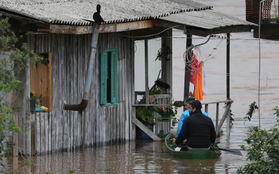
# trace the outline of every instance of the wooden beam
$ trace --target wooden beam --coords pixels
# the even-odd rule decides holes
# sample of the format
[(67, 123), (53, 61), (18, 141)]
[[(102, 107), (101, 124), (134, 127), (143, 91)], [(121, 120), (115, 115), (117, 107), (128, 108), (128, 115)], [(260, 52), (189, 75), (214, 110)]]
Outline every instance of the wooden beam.
[(50, 30), (49, 28), (50, 33), (69, 34), (77, 34), (76, 31), (78, 26), (64, 25), (50, 25)]
[(63, 34), (88, 34), (93, 33), (93, 31), (92, 26), (80, 26), (64, 25), (50, 25), (49, 31), (50, 33)]
[(110, 24), (105, 24), (100, 26), (100, 33), (118, 32), (128, 31), (141, 29), (152, 28), (154, 25), (152, 20), (146, 20), (144, 21), (130, 22), (126, 23)]
[(37, 31), (40, 32), (49, 32), (49, 29), (47, 28), (38, 28)]
[(136, 118), (134, 116), (132, 119), (133, 124), (134, 124), (138, 127), (144, 132), (151, 138), (155, 141), (161, 141), (161, 139), (149, 129), (141, 122)]
[[(153, 23), (152, 20), (147, 20), (145, 21), (141, 21), (124, 23), (112, 24), (104, 24), (100, 26), (100, 33), (123, 32), (124, 31), (138, 30), (141, 29), (151, 28), (153, 27)], [(49, 31), (50, 33), (69, 34), (89, 34), (93, 32), (92, 27), (93, 26), (82, 26), (62, 25), (50, 25)]]

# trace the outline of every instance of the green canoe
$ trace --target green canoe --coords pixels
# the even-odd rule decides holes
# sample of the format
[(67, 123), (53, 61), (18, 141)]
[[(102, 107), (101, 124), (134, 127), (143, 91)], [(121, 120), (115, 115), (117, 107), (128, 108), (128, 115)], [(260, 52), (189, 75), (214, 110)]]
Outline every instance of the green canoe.
[(182, 158), (185, 159), (216, 159), (220, 157), (221, 153), (221, 151), (217, 150), (214, 151), (203, 148), (194, 148), (190, 151), (175, 151), (175, 148), (178, 147), (182, 148), (180, 147), (182, 146), (178, 146), (175, 147), (173, 146), (171, 141), (170, 140), (170, 134), (168, 134), (165, 138), (165, 144), (169, 151), (176, 157)]

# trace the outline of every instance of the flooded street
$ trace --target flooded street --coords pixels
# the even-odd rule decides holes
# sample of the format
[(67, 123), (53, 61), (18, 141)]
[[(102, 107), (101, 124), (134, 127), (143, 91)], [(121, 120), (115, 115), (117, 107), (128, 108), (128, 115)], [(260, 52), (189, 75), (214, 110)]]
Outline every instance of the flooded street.
[[(235, 174), (238, 167), (246, 164), (246, 153), (242, 151), (243, 156), (235, 155), (227, 152), (223, 152), (219, 159), (213, 160), (187, 160), (173, 157), (169, 152), (163, 141), (156, 142), (148, 141), (137, 141), (116, 145), (111, 145), (100, 147), (81, 149), (77, 149), (73, 152), (60, 152), (49, 155), (44, 155), (30, 158), (33, 164), (35, 165), (29, 168), (19, 167), (16, 165), (13, 166), (12, 159), (10, 157), (9, 166), (10, 171), (18, 168), (18, 172), (26, 174), (42, 174), (48, 172), (55, 174), (78, 173), (85, 173), (89, 174), (94, 173), (109, 173), (126, 174), (157, 173), (159, 174), (164, 173), (168, 174), (173, 173), (181, 174), (188, 173), (211, 174)], [(257, 126), (257, 120), (246, 122), (240, 119), (235, 121), (231, 131), (231, 135), (227, 136), (226, 132), (216, 141), (220, 141), (220, 148), (240, 149), (239, 145), (244, 144), (243, 140), (247, 137), (250, 126)], [(268, 128), (275, 123), (275, 119), (262, 119), (263, 128)]]
[[(13, 162), (12, 158), (9, 159), (8, 166), (9, 171), (16, 170), (24, 174), (42, 174), (49, 172), (55, 174), (78, 173), (84, 173), (88, 174), (95, 173), (131, 174), (152, 173), (172, 173), (183, 174), (187, 173), (208, 174), (232, 174), (236, 173), (237, 168), (246, 164), (246, 153), (242, 151), (243, 156), (234, 155), (224, 151), (218, 160), (188, 160), (175, 158), (170, 154), (163, 141), (157, 142), (136, 141), (121, 144), (82, 149), (77, 149), (73, 152), (59, 152), (48, 155), (44, 155), (31, 158), (31, 162), (35, 165), (28, 168), (20, 167), (22, 160), (20, 159), (18, 164)], [(231, 99), (234, 101), (232, 105), (232, 111), (235, 120), (232, 127), (230, 136), (226, 131), (226, 123), (222, 128), (224, 132), (218, 140), (220, 142), (219, 146), (223, 148), (240, 149), (240, 145), (244, 144), (244, 140), (249, 133), (249, 126), (258, 126), (258, 111), (255, 112), (251, 121), (245, 121), (243, 117), (248, 113), (250, 103), (258, 100), (258, 53), (258, 39), (253, 37), (252, 31), (244, 33), (231, 33), (231, 75)], [(279, 70), (277, 66), (279, 63), (279, 41), (262, 40), (262, 63), (261, 86), (261, 128), (269, 128), (276, 123), (276, 118), (273, 114), (273, 108), (279, 104)], [(217, 37), (211, 39), (206, 45), (202, 46), (197, 51), (197, 59), (205, 62), (206, 82), (208, 93), (202, 102), (226, 100), (226, 39), (221, 39)], [(185, 50), (185, 36), (182, 31), (174, 30), (173, 37), (173, 94), (174, 100), (183, 100), (184, 65), (183, 54)], [(245, 20), (245, 0), (216, 0), (199, 0), (198, 2), (205, 3), (209, 5), (213, 5), (215, 10), (232, 15)], [(193, 44), (204, 42), (207, 38), (193, 36)], [(215, 108), (209, 106), (209, 114), (213, 121), (215, 121)], [(179, 118), (182, 110), (179, 110), (177, 117)], [(223, 114), (221, 110), (219, 115)]]

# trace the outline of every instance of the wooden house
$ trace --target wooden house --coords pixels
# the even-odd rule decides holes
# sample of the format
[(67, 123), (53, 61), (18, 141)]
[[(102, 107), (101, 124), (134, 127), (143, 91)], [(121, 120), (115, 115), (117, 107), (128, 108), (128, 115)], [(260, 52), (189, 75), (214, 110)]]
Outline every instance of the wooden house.
[[(172, 29), (176, 28), (184, 31), (188, 38), (187, 46), (191, 46), (191, 35), (206, 36), (221, 33), (226, 33), (228, 37), (227, 64), (227, 71), (229, 72), (229, 38), (231, 32), (243, 32), (250, 31), (253, 24), (213, 10), (213, 7), (186, 0), (144, 0), (140, 1), (134, 0), (110, 0), (102, 1), (98, 0), (66, 1), (58, 0), (54, 1), (48, 0), (2, 0), (0, 4), (0, 13), (9, 18), (13, 29), (17, 35), (24, 35), (22, 42), (27, 43), (29, 49), (42, 56), (44, 60), (35, 64), (30, 63), (30, 68), (23, 73), (24, 91), (22, 98), (22, 109), (18, 118), (22, 132), (19, 137), (19, 146), (24, 154), (41, 154), (64, 150), (68, 151), (78, 147), (111, 144), (127, 141), (132, 141), (136, 139), (136, 126), (146, 129), (135, 117), (135, 108), (140, 105), (135, 102), (134, 76), (135, 78), (134, 64), (135, 40), (145, 40), (145, 52), (148, 51), (148, 39), (162, 37), (162, 48), (167, 46), (172, 48)], [(105, 21), (100, 25), (96, 57), (94, 61), (89, 97), (87, 106), (80, 111), (65, 110), (65, 106), (70, 104), (77, 105), (81, 103), (86, 80), (87, 66), (89, 62), (93, 29), (92, 24), (92, 16), (96, 9), (96, 4), (101, 4), (101, 15)], [(30, 112), (30, 90), (35, 90), (36, 94), (45, 96), (40, 105), (48, 107), (48, 112)], [(171, 54), (169, 60), (162, 60), (162, 80), (172, 85), (172, 59)], [(170, 124), (163, 124), (154, 132), (144, 130), (155, 139), (159, 129), (169, 130)], [(189, 71), (185, 71), (185, 92), (189, 86)], [(229, 102), (229, 73), (227, 73), (227, 97)], [(146, 84), (145, 96), (148, 96), (148, 84)], [(145, 60), (148, 60), (148, 53), (145, 53)], [(228, 113), (224, 113), (224, 119), (227, 118)], [(161, 104), (166, 104), (163, 97)], [(148, 69), (145, 75), (148, 79)], [(165, 93), (171, 93), (172, 88)], [(108, 88), (103, 88), (104, 83)], [(102, 79), (105, 74), (106, 80)]]
[[(257, 0), (246, 0), (246, 20), (253, 23), (260, 25), (260, 36), (261, 38), (265, 39), (278, 40), (279, 38), (279, 1), (277, 0), (263, 0), (265, 1)], [(255, 27), (254, 32), (254, 37), (257, 38), (259, 37), (259, 27)]]

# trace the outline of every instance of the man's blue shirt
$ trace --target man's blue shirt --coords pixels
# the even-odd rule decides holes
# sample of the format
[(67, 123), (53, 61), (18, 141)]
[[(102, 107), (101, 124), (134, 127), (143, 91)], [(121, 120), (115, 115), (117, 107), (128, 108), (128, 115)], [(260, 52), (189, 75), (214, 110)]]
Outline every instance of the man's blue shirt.
[[(178, 126), (177, 129), (176, 138), (177, 138), (182, 128), (183, 123), (184, 119), (190, 116), (189, 109), (188, 109), (184, 111), (181, 116), (179, 120)], [(207, 113), (203, 111), (202, 112), (204, 115), (209, 117)]]

